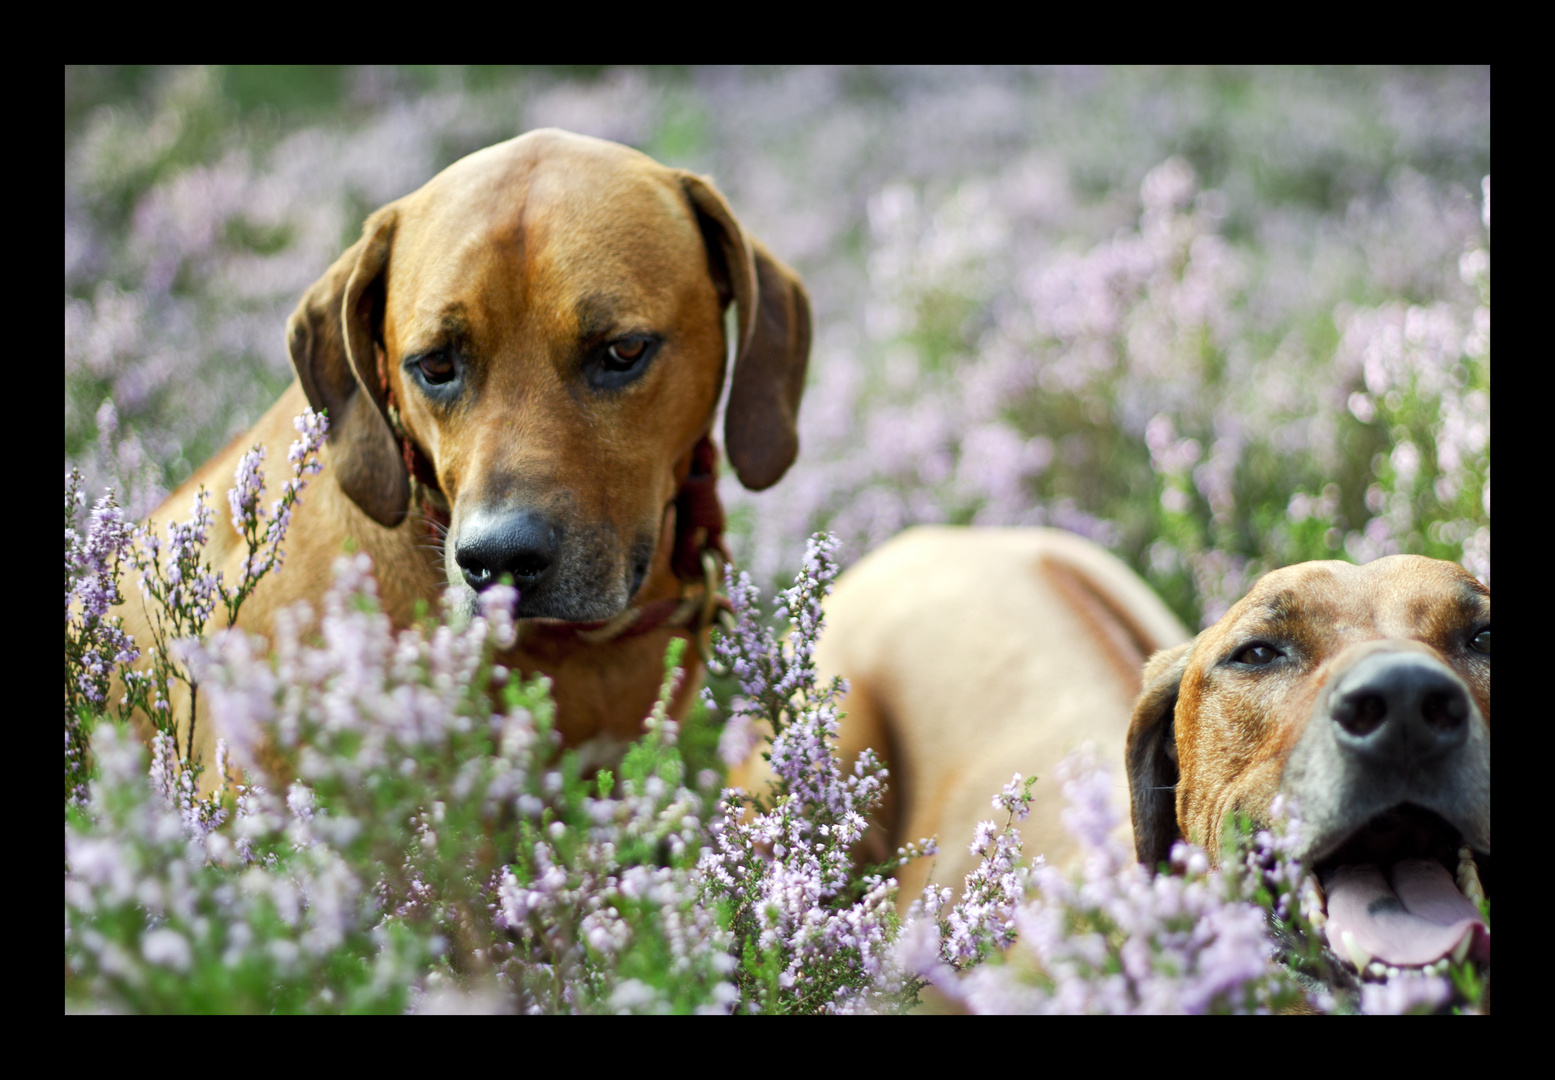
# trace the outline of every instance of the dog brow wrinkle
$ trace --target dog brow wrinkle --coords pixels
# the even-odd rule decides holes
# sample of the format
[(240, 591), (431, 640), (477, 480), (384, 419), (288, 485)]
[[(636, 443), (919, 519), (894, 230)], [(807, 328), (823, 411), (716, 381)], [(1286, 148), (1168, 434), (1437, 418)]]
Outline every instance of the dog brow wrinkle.
[(586, 340), (603, 335), (615, 326), (617, 321), (617, 311), (624, 305), (621, 299), (605, 292), (595, 291), (586, 294), (578, 299), (574, 306), (578, 324), (579, 339)]

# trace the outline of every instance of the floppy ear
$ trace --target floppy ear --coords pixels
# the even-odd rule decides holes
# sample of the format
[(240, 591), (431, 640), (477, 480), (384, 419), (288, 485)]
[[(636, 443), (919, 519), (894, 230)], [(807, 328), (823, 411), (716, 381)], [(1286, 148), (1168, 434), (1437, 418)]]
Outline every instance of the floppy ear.
[(1194, 641), (1156, 652), (1146, 664), (1127, 739), (1125, 756), (1130, 789), (1132, 820), (1138, 861), (1153, 869), (1169, 859), (1172, 843), (1182, 836), (1176, 817), (1176, 786), (1180, 778), (1173, 720), (1181, 682)]
[(811, 335), (810, 303), (799, 277), (740, 227), (724, 200), (709, 181), (684, 172), (682, 184), (697, 213), (708, 250), (710, 268), (725, 303), (732, 297), (736, 305), (738, 340), (724, 430), (729, 457), (744, 487), (760, 491), (776, 483), (794, 461), (798, 450), (797, 415), (804, 386)]
[(290, 358), (312, 408), (328, 408), (330, 420), (326, 453), (340, 488), (378, 524), (393, 528), (405, 518), (409, 501), (409, 482), (402, 456), (387, 420), (386, 391), (377, 368), (375, 342), (381, 340), (385, 284), (396, 219), (394, 209), (387, 207), (368, 218), (362, 239), (348, 249), (302, 297), (287, 326)]

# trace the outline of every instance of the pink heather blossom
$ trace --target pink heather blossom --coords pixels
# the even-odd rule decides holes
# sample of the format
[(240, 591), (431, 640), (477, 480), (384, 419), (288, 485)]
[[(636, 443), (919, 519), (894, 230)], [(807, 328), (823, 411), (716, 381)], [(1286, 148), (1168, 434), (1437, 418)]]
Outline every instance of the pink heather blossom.
[[(1174, 878), (1135, 877), (1127, 853), (1095, 847), (1076, 881), (1007, 845), (1005, 819), (1023, 807), (1015, 784), (995, 797), (994, 828), (940, 842), (980, 845), (984, 898), (890, 934), (890, 879), (862, 882), (843, 854), (887, 778), (871, 760), (850, 777), (829, 761), (836, 701), (805, 680), (825, 585), (811, 534), (829, 529), (831, 571), (915, 522), (1058, 526), (1117, 550), (1187, 620), (1215, 620), (1262, 571), (1298, 560), (1417, 551), (1457, 560), (1490, 581), (1489, 75), (1486, 68), (1365, 72), (1340, 84), (1291, 69), (1248, 74), (1255, 106), (1209, 126), (1224, 75), (1124, 69), (698, 69), (669, 81), (626, 68), (593, 79), (530, 71), (488, 84), (413, 86), (391, 67), (344, 72), (344, 109), (259, 134), (240, 124), (191, 149), (187, 121), (229, 107), (214, 68), (152, 70), (132, 101), (102, 100), (100, 83), (67, 70), (65, 324), (67, 496), (67, 802), (96, 823), (67, 830), (67, 981), (112, 1008), (158, 1010), (147, 970), (180, 960), (256, 966), (258, 984), (308, 983), (295, 1009), (349, 1008), (318, 952), (336, 942), (377, 985), (411, 987), (404, 1005), (504, 1001), (517, 1011), (668, 1009), (667, 993), (612, 966), (650, 937), (707, 979), (697, 1009), (887, 1009), (921, 972), (975, 1011), (1161, 1011), (1259, 1007), (1269, 980), (1251, 976), (1252, 918), (1203, 876), (1203, 852), (1182, 851)], [(215, 499), (202, 495), (189, 520), (137, 529), (206, 452), (248, 431), (292, 375), (279, 330), (369, 208), (400, 198), (449, 162), (449, 147), (477, 147), (550, 122), (652, 148), (670, 164), (713, 175), (746, 225), (807, 280), (815, 330), (797, 463), (773, 490), (749, 493), (725, 470), (722, 492), (747, 606), (800, 566), (809, 583), (782, 602), (786, 642), (749, 619), (726, 638), (737, 700), (724, 708), (726, 754), (741, 758), (775, 715), (789, 806), (693, 803), (684, 776), (588, 796), (544, 847), (559, 879), (513, 862), (470, 884), (439, 874), (460, 831), (448, 821), (464, 796), (536, 824), (570, 797), (541, 707), (474, 710), (460, 681), (483, 677), (482, 651), (514, 632), (506, 594), (437, 632), (409, 637), (351, 607), (374, 597), (369, 568), (342, 567), (334, 606), (295, 614), (265, 647), (221, 632), (253, 582), (283, 565), (282, 534), (325, 438), (322, 417), (303, 417), (269, 508), (256, 491), (262, 462), (245, 460), (227, 508), (253, 524), (252, 558), (227, 582), (201, 561)], [(111, 676), (165, 721), (178, 664), (201, 668), (200, 710), (218, 711), (235, 766), (218, 827), (166, 744), (151, 775), (100, 721), (88, 754), (80, 710), (109, 711)], [(469, 924), (451, 896), (496, 918), (504, 869), (561, 920), (482, 954), (496, 974), (457, 992), (424, 973)], [(705, 916), (713, 897), (740, 899), (754, 940), (772, 945), (778, 994), (750, 994)], [(112, 614), (120, 563), (179, 615), (143, 660)], [(1296, 921), (1317, 911), (1314, 889), (1289, 877), (1278, 830), (1254, 837), (1272, 907)], [(1346, 988), (1366, 1011), (1405, 1011), (1458, 991), (1436, 975)], [(296, 750), (300, 788), (257, 783), (258, 750), (268, 741)], [(395, 818), (353, 802), (371, 782), (413, 791), (444, 784)], [(1076, 773), (1074, 826), (1096, 841), (1109, 812)], [(663, 880), (619, 854), (636, 841), (688, 861)], [(430, 773), (427, 761), (482, 731), (496, 747)], [(1077, 914), (1134, 928), (1124, 945), (1074, 924)], [(706, 139), (663, 138), (694, 113)], [(660, 716), (655, 753), (674, 750), (676, 733)]]

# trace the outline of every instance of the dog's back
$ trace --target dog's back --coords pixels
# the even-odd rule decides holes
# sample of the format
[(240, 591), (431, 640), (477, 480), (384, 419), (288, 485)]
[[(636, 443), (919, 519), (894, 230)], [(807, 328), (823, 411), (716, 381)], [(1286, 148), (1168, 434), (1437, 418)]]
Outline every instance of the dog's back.
[(887, 797), (863, 854), (868, 861), (882, 860), (905, 842), (938, 836), (940, 855), (914, 861), (898, 871), (900, 907), (919, 897), (929, 878), (958, 892), (978, 860), (968, 850), (978, 820), (1004, 822), (991, 801), (1015, 773), (1039, 776), (1031, 816), (1022, 827), (1026, 855), (1063, 863), (1075, 852), (1058, 816), (1064, 800), (1052, 771), (1064, 755), (1090, 741), (1102, 760), (1115, 764), (1115, 803), (1126, 826), (1127, 786), (1120, 762), (1143, 661), (1155, 650), (1187, 639), (1188, 633), (1144, 583), (1117, 559), (1090, 541), (1057, 530), (918, 527), (903, 533), (843, 573), (825, 605), (827, 624), (815, 654), (822, 679), (841, 673), (850, 681), (839, 745), (847, 768), (865, 746), (873, 746), (890, 767)]

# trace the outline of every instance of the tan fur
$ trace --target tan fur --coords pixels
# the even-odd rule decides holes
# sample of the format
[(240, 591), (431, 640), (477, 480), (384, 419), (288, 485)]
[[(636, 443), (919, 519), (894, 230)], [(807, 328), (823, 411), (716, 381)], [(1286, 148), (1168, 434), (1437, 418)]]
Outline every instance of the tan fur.
[[(866, 860), (880, 860), (902, 843), (937, 835), (940, 844), (931, 879), (959, 893), (977, 860), (967, 852), (978, 820), (1005, 821), (990, 802), (1015, 773), (1039, 776), (1031, 816), (1021, 829), (1026, 854), (1061, 864), (1074, 857), (1074, 845), (1061, 824), (1062, 793), (1052, 771), (1065, 755), (1090, 741), (1105, 761), (1120, 763), (1140, 668), (1149, 653), (1187, 638), (1186, 631), (1153, 593), (1117, 559), (1090, 541), (1057, 530), (920, 527), (908, 530), (845, 571), (825, 605), (827, 626), (816, 652), (822, 678), (841, 673), (851, 684), (840, 734), (840, 753), (848, 768), (865, 746), (874, 746), (891, 770), (888, 793)], [(905, 909), (930, 880), (930, 859), (919, 859), (899, 871), (899, 905)], [(757, 756), (730, 779), (749, 787), (765, 782), (766, 766)], [(1126, 806), (1126, 783), (1121, 769), (1115, 769), (1117, 807)]]
[[(738, 340), (724, 437), (736, 473), (752, 489), (776, 483), (798, 452), (795, 424), (809, 346), (809, 307), (798, 277), (745, 233), (711, 183), (616, 144), (544, 129), (472, 154), (367, 219), (362, 236), (303, 297), (287, 329), (297, 380), (254, 428), (201, 468), (152, 515), (159, 526), (187, 517), (198, 485), (210, 490), (217, 513), (208, 556), (230, 583), (244, 554), (223, 499), (239, 459), (254, 441), (267, 446), (266, 487), (272, 499), (285, 478), (293, 418), (308, 404), (329, 410), (331, 427), (322, 465), (293, 516), (283, 570), (262, 583), (239, 616), (242, 629), (268, 636), (278, 609), (323, 595), (337, 554), (351, 546), (372, 556), (384, 609), (398, 627), (410, 623), (416, 603), (436, 604), (448, 585), (473, 609), (475, 595), (453, 557), (464, 526), (506, 514), (540, 513), (562, 539), (550, 584), (521, 619), (519, 646), (502, 660), (519, 671), (552, 676), (560, 729), (569, 743), (634, 738), (656, 695), (670, 629), (590, 646), (561, 623), (595, 621), (681, 592), (671, 565), (677, 491), (689, 472), (693, 447), (711, 426), (725, 368), (724, 310), (736, 305)], [(378, 371), (378, 352), (406, 432), (431, 463), (452, 511), (447, 542), (439, 546), (415, 503)], [(640, 380), (605, 392), (586, 381), (583, 365), (613, 338), (653, 334), (663, 342)], [(461, 394), (453, 404), (441, 403), (413, 378), (408, 362), (439, 349), (461, 357)], [(125, 605), (126, 626), (144, 647), (150, 638), (139, 594)], [(218, 730), (198, 724), (195, 758), (211, 762)], [(697, 687), (701, 667), (688, 649), (689, 673), (675, 706), (682, 709)]]
[[(1267, 822), (1271, 800), (1282, 790), (1299, 798), (1315, 855), (1323, 853), (1376, 812), (1365, 803), (1384, 782), (1397, 778), (1409, 801), (1442, 813), (1478, 851), (1489, 854), (1489, 656), (1472, 646), (1475, 634), (1489, 626), (1489, 592), (1459, 566), (1439, 560), (1401, 554), (1360, 566), (1339, 562), (1308, 562), (1269, 573), (1216, 623), (1189, 643), (1151, 658), (1129, 733), (1128, 757), (1138, 858), (1152, 865), (1167, 857), (1171, 843), (1181, 836), (1206, 845), (1215, 859), (1222, 827), (1233, 810)], [(1461, 684), (1472, 699), (1463, 746), (1428, 773), (1425, 766), (1376, 767), (1372, 775), (1353, 781), (1322, 737), (1330, 721), (1328, 690), (1363, 660), (1379, 656), (1420, 656), (1419, 670), (1434, 676), (1446, 690)], [(1240, 649), (1264, 641), (1282, 653), (1279, 662), (1260, 667), (1235, 664)]]

